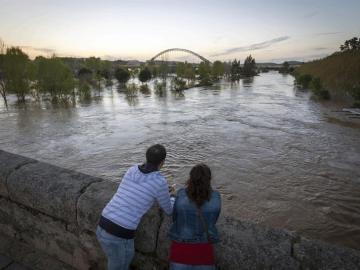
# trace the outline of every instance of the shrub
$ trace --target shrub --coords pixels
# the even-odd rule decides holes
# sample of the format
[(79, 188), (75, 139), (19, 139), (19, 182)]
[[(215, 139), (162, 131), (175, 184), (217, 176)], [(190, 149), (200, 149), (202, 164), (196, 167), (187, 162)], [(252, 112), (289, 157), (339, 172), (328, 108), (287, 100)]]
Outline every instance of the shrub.
[(302, 75), (298, 75), (296, 78), (296, 82), (301, 85), (303, 89), (309, 88), (310, 84), (312, 80), (312, 76), (309, 74), (304, 74)]
[(151, 79), (151, 72), (148, 67), (145, 67), (145, 68), (141, 70), (138, 76), (140, 81), (143, 83), (146, 82)]
[(315, 97), (322, 100), (326, 100), (330, 99), (330, 94), (328, 91), (323, 88), (322, 83), (319, 77), (314, 77), (316, 78), (313, 78), (310, 84), (310, 86)]
[(125, 84), (130, 78), (130, 73), (127, 69), (120, 67), (118, 67), (115, 71), (115, 77), (118, 81), (121, 84)]

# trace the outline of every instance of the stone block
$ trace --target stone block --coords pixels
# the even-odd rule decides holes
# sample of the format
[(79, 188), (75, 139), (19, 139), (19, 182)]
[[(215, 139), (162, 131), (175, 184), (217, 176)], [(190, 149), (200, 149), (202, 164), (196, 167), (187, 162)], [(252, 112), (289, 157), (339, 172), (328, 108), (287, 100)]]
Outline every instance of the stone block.
[(334, 270), (338, 269), (347, 270), (360, 270), (360, 253), (359, 251), (348, 248), (337, 246), (314, 240), (301, 239), (301, 241), (294, 244), (294, 256), (301, 264), (302, 269), (306, 269), (313, 270), (311, 269), (324, 270)]
[(7, 197), (8, 197), (8, 191), (6, 181), (7, 177), (14, 171), (18, 168), (25, 164), (30, 163), (32, 163), (36, 162), (35, 160), (21, 156), (4, 151), (0, 150), (0, 196)]
[(217, 226), (219, 230), (221, 242), (216, 245), (216, 255), (219, 269), (268, 269), (299, 269), (299, 264), (295, 259), (291, 257), (291, 248), (292, 242), (295, 236), (284, 230), (268, 228), (244, 221), (240, 221), (232, 218), (227, 217), (220, 219)]
[[(0, 224), (0, 228), (1, 232), (6, 234), (33, 247), (35, 249), (48, 254), (70, 265), (83, 268), (89, 266), (88, 251), (83, 246), (77, 234), (68, 231), (64, 222), (34, 211), (31, 212), (15, 203), (14, 203), (3, 198), (0, 201), (0, 217), (7, 216), (7, 219)], [(16, 232), (12, 235), (7, 234), (11, 230)]]
[(164, 261), (168, 261), (169, 257), (169, 251), (171, 243), (170, 238), (169, 240), (168, 234), (172, 221), (171, 217), (164, 215), (164, 217), (161, 224), (158, 235), (158, 239), (157, 246), (156, 254), (159, 259)]
[(168, 268), (168, 263), (166, 262), (159, 261), (156, 257), (145, 255), (147, 254), (135, 253), (135, 255), (130, 268), (132, 270), (167, 270)]
[(4, 269), (12, 263), (13, 261), (12, 259), (6, 256), (0, 254), (0, 268), (1, 270)]
[(14, 263), (12, 264), (4, 270), (32, 270), (32, 268), (26, 267), (22, 265), (17, 263)]
[(32, 246), (13, 238), (0, 234), (0, 253), (4, 254), (21, 264), (35, 270), (74, 270), (76, 269), (52, 257), (47, 254), (37, 250)]
[(159, 228), (160, 226), (160, 210), (157, 204), (154, 204), (152, 208), (144, 215), (140, 223), (136, 232), (135, 239), (135, 249), (143, 253), (155, 253)]
[(104, 180), (100, 182), (92, 183), (79, 198), (77, 206), (77, 220), (78, 224), (81, 228), (89, 230), (95, 232), (98, 221), (102, 211), (105, 206), (110, 200), (116, 191), (118, 187), (119, 183), (112, 182)]
[(76, 223), (76, 206), (78, 198), (91, 183), (102, 181), (101, 179), (73, 171), (61, 168), (45, 163), (38, 162), (28, 164), (13, 172), (9, 177), (7, 182), (9, 195), (11, 199), (33, 209), (44, 213), (50, 216), (60, 219), (69, 223)]

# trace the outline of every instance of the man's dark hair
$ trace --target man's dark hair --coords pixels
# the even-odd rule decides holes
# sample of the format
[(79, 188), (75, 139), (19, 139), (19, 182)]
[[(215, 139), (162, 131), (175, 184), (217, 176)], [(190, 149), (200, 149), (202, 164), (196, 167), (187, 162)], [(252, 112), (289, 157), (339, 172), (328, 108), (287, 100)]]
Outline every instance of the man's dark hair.
[(163, 161), (165, 160), (166, 156), (166, 151), (165, 147), (159, 144), (156, 144), (149, 147), (146, 152), (146, 159), (147, 163), (157, 166)]

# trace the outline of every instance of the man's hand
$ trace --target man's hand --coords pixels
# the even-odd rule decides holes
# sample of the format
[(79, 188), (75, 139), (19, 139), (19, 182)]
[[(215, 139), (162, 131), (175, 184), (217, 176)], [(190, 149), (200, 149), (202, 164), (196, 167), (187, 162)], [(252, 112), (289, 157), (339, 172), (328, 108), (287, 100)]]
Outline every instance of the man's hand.
[(175, 188), (176, 184), (172, 184), (174, 185), (169, 185), (169, 192), (171, 195), (175, 195), (176, 191)]

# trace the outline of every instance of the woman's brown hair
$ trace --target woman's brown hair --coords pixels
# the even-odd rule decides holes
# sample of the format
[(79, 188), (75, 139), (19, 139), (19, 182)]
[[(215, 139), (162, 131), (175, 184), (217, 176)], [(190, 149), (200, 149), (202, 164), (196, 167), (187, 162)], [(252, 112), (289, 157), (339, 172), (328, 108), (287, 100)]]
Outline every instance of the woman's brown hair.
[(190, 173), (190, 177), (187, 182), (187, 186), (186, 190), (187, 194), (191, 201), (196, 202), (197, 206), (201, 206), (205, 201), (210, 201), (211, 191), (211, 182), (210, 184), (211, 176), (211, 169), (205, 164), (201, 163), (196, 165), (191, 169)]

